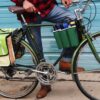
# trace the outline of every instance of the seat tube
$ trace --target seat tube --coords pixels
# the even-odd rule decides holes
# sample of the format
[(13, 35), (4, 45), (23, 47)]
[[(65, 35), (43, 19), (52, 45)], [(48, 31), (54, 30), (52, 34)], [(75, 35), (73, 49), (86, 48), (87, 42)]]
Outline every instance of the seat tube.
[(29, 25), (28, 24), (25, 19), (22, 13), (21, 16), (22, 20), (25, 25)]

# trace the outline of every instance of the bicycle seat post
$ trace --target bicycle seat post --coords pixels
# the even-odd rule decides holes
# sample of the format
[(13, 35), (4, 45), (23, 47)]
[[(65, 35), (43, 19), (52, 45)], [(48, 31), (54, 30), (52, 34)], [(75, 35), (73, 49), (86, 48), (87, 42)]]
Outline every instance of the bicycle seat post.
[(21, 16), (22, 20), (24, 23), (24, 25), (28, 25), (28, 24), (25, 19), (22, 13)]

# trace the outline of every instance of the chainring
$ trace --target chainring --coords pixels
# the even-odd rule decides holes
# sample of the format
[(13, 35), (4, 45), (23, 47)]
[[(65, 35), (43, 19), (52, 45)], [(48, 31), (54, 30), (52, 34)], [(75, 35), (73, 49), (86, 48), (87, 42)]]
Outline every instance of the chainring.
[(50, 85), (56, 81), (57, 77), (57, 73), (53, 65), (45, 62), (42, 62), (36, 67), (37, 71), (45, 72), (47, 74), (42, 73), (38, 73), (40, 72), (36, 73), (37, 78), (39, 81), (41, 83), (45, 85)]

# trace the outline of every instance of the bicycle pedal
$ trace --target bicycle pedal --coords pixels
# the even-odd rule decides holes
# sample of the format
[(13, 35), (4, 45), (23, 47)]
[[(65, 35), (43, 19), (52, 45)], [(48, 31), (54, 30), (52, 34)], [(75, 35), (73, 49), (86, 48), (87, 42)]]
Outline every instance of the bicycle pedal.
[(19, 74), (25, 74), (23, 75), (28, 76), (32, 74), (32, 71), (31, 70), (27, 70), (23, 72), (19, 72)]

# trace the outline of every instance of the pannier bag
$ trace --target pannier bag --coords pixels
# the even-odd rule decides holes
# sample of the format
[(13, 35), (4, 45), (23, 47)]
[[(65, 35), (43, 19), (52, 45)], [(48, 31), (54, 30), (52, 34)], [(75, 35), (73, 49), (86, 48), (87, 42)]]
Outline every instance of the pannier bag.
[(64, 23), (59, 25), (56, 24), (54, 29), (56, 30), (53, 31), (54, 35), (55, 38), (59, 49), (64, 48), (77, 47), (79, 44), (79, 38), (76, 28), (75, 23), (73, 26), (69, 25), (66, 24), (68, 23)]
[[(22, 46), (21, 43), (19, 43), (20, 40), (23, 34), (23, 33), (22, 29), (18, 29), (14, 30), (11, 34), (12, 42), (14, 50), (15, 56), (16, 59), (20, 58), (24, 55), (25, 51), (25, 47)], [(25, 39), (24, 37), (23, 39)]]
[(0, 66), (3, 67), (9, 66), (9, 65), (14, 63), (15, 59), (15, 57), (12, 43), (11, 36), (11, 35), (4, 33), (2, 34), (0, 34)]

